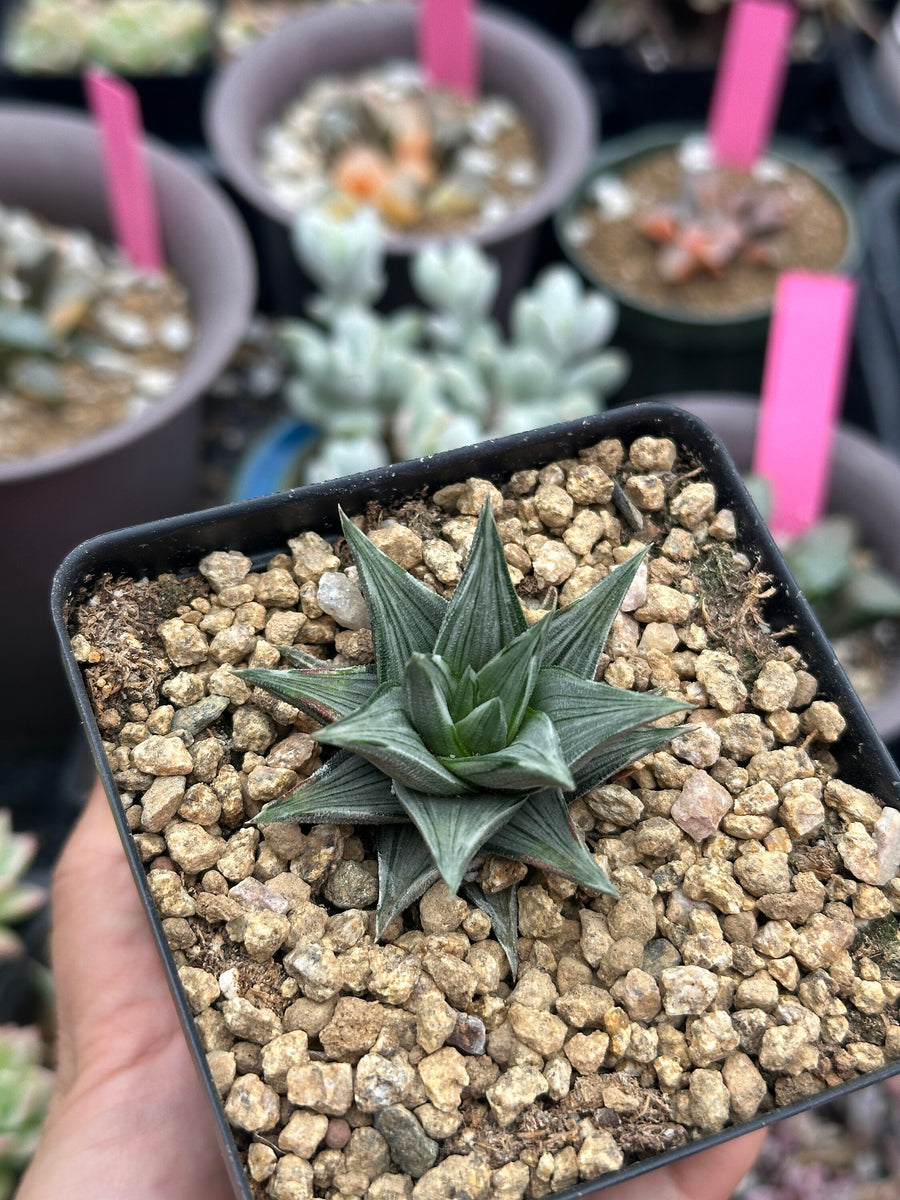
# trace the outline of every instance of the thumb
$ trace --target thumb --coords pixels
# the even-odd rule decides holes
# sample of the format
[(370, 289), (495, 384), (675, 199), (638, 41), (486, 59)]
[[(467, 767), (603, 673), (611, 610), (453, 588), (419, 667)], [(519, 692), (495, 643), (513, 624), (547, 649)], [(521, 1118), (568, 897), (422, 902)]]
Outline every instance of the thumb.
[(127, 1055), (132, 1061), (171, 1036), (177, 1018), (144, 912), (102, 788), (96, 784), (58, 862), (53, 878), (51, 955), (58, 996), (59, 1056), (59, 1087), (64, 1092), (75, 1077), (100, 1060), (107, 1071), (129, 1064), (109, 1061), (110, 1055)]

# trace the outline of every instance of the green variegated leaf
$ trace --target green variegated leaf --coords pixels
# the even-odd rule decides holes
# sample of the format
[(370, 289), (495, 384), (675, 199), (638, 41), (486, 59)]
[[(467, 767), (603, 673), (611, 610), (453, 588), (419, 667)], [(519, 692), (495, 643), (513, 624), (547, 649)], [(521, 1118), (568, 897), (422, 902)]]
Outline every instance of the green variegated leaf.
[(456, 725), (456, 732), (466, 751), (463, 756), (484, 756), (505, 748), (508, 741), (508, 725), (503, 701), (496, 696), (477, 707)]
[(504, 950), (514, 979), (518, 969), (518, 919), (517, 890), (516, 886), (511, 886), (495, 893), (486, 893), (475, 883), (466, 883), (462, 889), (464, 895), (490, 918), (494, 936)]
[(398, 783), (396, 787), (397, 796), (424, 840), (450, 893), (456, 893), (472, 856), (481, 848), (491, 835), (507, 821), (524, 802), (524, 796), (480, 792), (476, 795), (442, 797), (415, 792)]
[(606, 781), (637, 760), (666, 744), (681, 731), (680, 727), (670, 728), (654, 728), (633, 730), (619, 735), (600, 747), (598, 753), (579, 769), (573, 772), (575, 779), (574, 793), (576, 798)]
[(350, 822), (364, 824), (377, 824), (405, 821), (405, 811), (394, 796), (391, 780), (368, 761), (346, 751), (339, 751), (295, 791), (266, 805), (254, 819), (254, 824), (265, 824), (288, 821), (299, 823), (329, 823)]
[(551, 624), (544, 659), (546, 663), (567, 669), (584, 678), (593, 679), (614, 619), (645, 555), (646, 550), (640, 552), (615, 569), (586, 593), (571, 604), (551, 615), (549, 620)]
[[(540, 669), (532, 703), (550, 718), (558, 736), (565, 761), (574, 769), (595, 755), (602, 745), (618, 734), (690, 707), (687, 703), (648, 693), (633, 692), (586, 680), (569, 671), (553, 667)], [(674, 728), (668, 736), (676, 736)]]
[(375, 546), (345, 515), (341, 513), (342, 528), (353, 555), (359, 574), (359, 582), (371, 616), (378, 682), (399, 684), (406, 663), (414, 652), (431, 654), (443, 620), (449, 610), (447, 602), (427, 588)]
[(382, 683), (366, 703), (354, 713), (326, 727), (314, 735), (320, 742), (350, 750), (371, 762), (387, 775), (411, 788), (431, 794), (445, 795), (471, 790), (451, 773), (428, 749), (408, 719), (403, 709), (401, 687)]
[(318, 720), (329, 722), (348, 715), (365, 703), (373, 694), (377, 685), (375, 672), (366, 667), (348, 667), (310, 671), (252, 669), (238, 670), (233, 673), (246, 682), (260, 687)]
[(461, 676), (468, 665), (478, 671), (527, 628), (520, 602), (513, 587), (493, 513), (486, 501), (479, 516), (466, 568), (447, 610), (433, 651), (445, 658), (454, 674)]
[(502, 699), (507, 716), (509, 740), (517, 734), (530, 700), (544, 652), (547, 632), (551, 624), (546, 618), (530, 627), (496, 655), (478, 672), (477, 679), (478, 700), (482, 702), (495, 695)]
[(376, 938), (380, 938), (392, 920), (417, 900), (440, 876), (426, 844), (412, 824), (386, 826), (379, 830), (377, 843), (379, 894), (376, 915)]
[(569, 823), (567, 805), (560, 792), (554, 789), (547, 789), (533, 795), (489, 841), (486, 848), (496, 854), (533, 864), (572, 879), (586, 887), (616, 895), (614, 887), (589, 853), (583, 841)]
[(443, 758), (439, 760), (458, 778), (485, 790), (526, 791), (555, 786), (567, 790), (572, 788), (574, 782), (562, 756), (559, 740), (548, 717), (539, 711), (528, 710), (518, 735), (509, 746), (491, 754), (454, 760)]
[(416, 654), (411, 657), (405, 673), (403, 684), (403, 704), (407, 717), (419, 733), (431, 753), (451, 756), (466, 754), (465, 746), (455, 732), (446, 697), (453, 684), (449, 671), (441, 659), (435, 656)]

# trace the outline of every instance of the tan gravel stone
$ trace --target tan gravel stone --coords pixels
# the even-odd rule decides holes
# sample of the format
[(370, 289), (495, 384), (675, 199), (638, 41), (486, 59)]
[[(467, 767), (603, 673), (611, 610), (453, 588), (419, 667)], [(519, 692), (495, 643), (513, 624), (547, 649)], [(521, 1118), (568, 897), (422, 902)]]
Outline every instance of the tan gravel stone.
[(423, 1174), (415, 1184), (412, 1194), (413, 1200), (470, 1200), (488, 1200), (491, 1182), (491, 1170), (478, 1154), (465, 1155), (451, 1155)]
[(331, 1063), (312, 1062), (289, 1068), (286, 1079), (288, 1099), (295, 1105), (332, 1116), (343, 1116), (353, 1103), (353, 1072), (351, 1066), (345, 1063)]
[(250, 1133), (264, 1132), (273, 1128), (278, 1120), (280, 1109), (278, 1095), (255, 1074), (246, 1074), (237, 1078), (231, 1088), (225, 1103), (225, 1114), (231, 1124)]
[(690, 1074), (689, 1091), (689, 1110), (691, 1121), (704, 1133), (716, 1132), (724, 1127), (730, 1115), (730, 1096), (720, 1071), (712, 1069), (696, 1069)]
[[(747, 697), (747, 690), (740, 677), (740, 669), (737, 660), (723, 651), (703, 650), (698, 656), (696, 670), (697, 681), (705, 688), (711, 704), (727, 715), (734, 714), (742, 708)], [(722, 733), (716, 725), (716, 732)]]
[(186, 872), (194, 874), (214, 866), (225, 849), (225, 839), (211, 834), (201, 827), (190, 823), (171, 823), (165, 831), (165, 835), (168, 853), (172, 860)]
[(589, 1134), (584, 1140), (577, 1155), (578, 1168), (581, 1179), (593, 1179), (620, 1168), (624, 1161), (624, 1155), (611, 1134), (604, 1129)]
[(296, 1030), (275, 1037), (263, 1046), (261, 1061), (263, 1077), (267, 1083), (278, 1092), (284, 1094), (287, 1090), (287, 1073), (292, 1067), (305, 1065), (308, 1061), (308, 1039), (304, 1032)]
[(728, 1056), (722, 1067), (722, 1077), (729, 1092), (732, 1120), (737, 1121), (749, 1120), (758, 1110), (767, 1092), (765, 1080), (747, 1055), (741, 1052), (736, 1052)]
[(147, 877), (149, 889), (160, 918), (185, 917), (193, 916), (196, 910), (195, 902), (183, 886), (180, 876), (175, 871), (156, 869), (149, 872)]
[(326, 1115), (303, 1110), (297, 1110), (291, 1114), (289, 1121), (279, 1135), (278, 1144), (280, 1148), (303, 1159), (310, 1160), (323, 1141), (328, 1130), (329, 1119)]
[(670, 1016), (698, 1015), (704, 1012), (713, 1004), (718, 992), (718, 979), (713, 973), (703, 968), (688, 966), (667, 968), (660, 974), (660, 987), (666, 1014)]
[(286, 1154), (278, 1159), (277, 1166), (267, 1188), (267, 1194), (274, 1200), (313, 1200), (313, 1168), (307, 1161), (293, 1154)]
[(546, 1092), (548, 1085), (546, 1077), (534, 1066), (514, 1066), (501, 1074), (499, 1078), (484, 1094), (498, 1123), (502, 1127), (507, 1126), (539, 1096)]

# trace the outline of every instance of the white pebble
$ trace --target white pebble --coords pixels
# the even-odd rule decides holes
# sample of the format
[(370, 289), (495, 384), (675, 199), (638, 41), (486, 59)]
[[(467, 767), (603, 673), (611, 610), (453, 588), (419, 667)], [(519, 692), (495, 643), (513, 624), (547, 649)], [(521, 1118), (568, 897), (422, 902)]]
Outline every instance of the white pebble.
[(489, 197), (482, 203), (480, 213), (482, 220), (488, 223), (496, 223), (505, 219), (508, 215), (510, 211), (510, 205), (503, 197), (494, 195)]
[(537, 167), (532, 159), (522, 157), (511, 160), (506, 171), (506, 179), (512, 186), (525, 188), (533, 186), (537, 179)]
[(491, 152), (477, 146), (466, 146), (458, 153), (457, 162), (459, 169), (477, 177), (487, 177), (492, 175), (496, 172), (498, 164), (496, 156)]
[(175, 353), (181, 353), (189, 347), (192, 341), (193, 333), (190, 323), (183, 316), (173, 315), (163, 319), (159, 324), (157, 332), (160, 343), (167, 349)]
[(633, 193), (620, 177), (612, 174), (605, 174), (598, 177), (590, 186), (590, 193), (602, 218), (609, 221), (626, 218), (634, 212), (635, 204)]
[(686, 172), (702, 172), (710, 169), (714, 164), (711, 146), (705, 135), (700, 134), (688, 137), (681, 144), (678, 151), (678, 163)]
[(566, 240), (571, 246), (576, 247), (582, 246), (590, 240), (593, 228), (589, 218), (579, 215), (571, 218), (566, 224), (563, 231)]

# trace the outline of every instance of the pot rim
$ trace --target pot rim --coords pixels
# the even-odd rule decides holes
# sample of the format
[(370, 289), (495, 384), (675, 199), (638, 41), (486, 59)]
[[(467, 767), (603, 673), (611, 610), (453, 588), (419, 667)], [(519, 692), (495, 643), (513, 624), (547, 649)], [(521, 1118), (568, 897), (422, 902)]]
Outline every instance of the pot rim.
[[(586, 173), (553, 216), (554, 230), (557, 243), (573, 266), (595, 287), (609, 295), (621, 306), (649, 318), (688, 330), (726, 330), (769, 320), (772, 310), (771, 302), (733, 314), (713, 315), (687, 312), (675, 306), (654, 305), (621, 290), (587, 264), (565, 236), (565, 228), (581, 202), (586, 189), (600, 174), (632, 163), (676, 145), (691, 135), (705, 132), (702, 127), (685, 121), (660, 124), (618, 137), (600, 145)], [(776, 134), (766, 154), (802, 170), (816, 181), (839, 207), (846, 223), (847, 241), (842, 257), (834, 269), (836, 273), (853, 274), (859, 269), (863, 252), (863, 238), (858, 213), (856, 189), (847, 174), (826, 155), (798, 139)]]
[[(404, 0), (382, 0), (374, 5), (341, 5), (314, 10), (284, 23), (217, 73), (206, 97), (204, 119), (207, 140), (226, 178), (247, 201), (280, 225), (290, 228), (298, 214), (280, 205), (264, 183), (253, 158), (237, 145), (233, 133), (233, 114), (241, 107), (243, 94), (258, 87), (257, 82), (288, 54), (292, 47), (305, 46), (335, 29), (347, 39), (364, 37), (365, 30), (395, 27), (399, 34), (415, 33), (416, 6)], [(481, 43), (512, 60), (524, 59), (528, 77), (551, 80), (560, 92), (559, 123), (565, 123), (569, 145), (552, 172), (545, 172), (538, 188), (503, 220), (448, 235), (489, 246), (512, 238), (543, 221), (564, 199), (583, 170), (596, 139), (596, 121), (592, 94), (573, 57), (530, 23), (510, 13), (483, 6), (475, 19)], [(404, 256), (437, 239), (434, 234), (401, 234), (385, 228), (387, 253)], [(296, 96), (318, 75), (310, 74), (300, 79)], [(545, 157), (554, 147), (542, 147)]]
[[(102, 571), (128, 569), (132, 574), (185, 569), (210, 549), (241, 548), (258, 564), (300, 529), (314, 526), (326, 534), (339, 532), (335, 511), (339, 500), (350, 510), (376, 493), (385, 503), (427, 484), (435, 487), (480, 472), (483, 477), (501, 479), (519, 467), (569, 456), (603, 437), (669, 436), (694, 457), (702, 458), (723, 502), (738, 511), (744, 538), (779, 585), (767, 615), (796, 626), (792, 634), (818, 677), (823, 691), (838, 702), (848, 724), (839, 755), (846, 776), (878, 795), (885, 806), (900, 807), (900, 774), (838, 663), (819, 624), (785, 564), (720, 439), (697, 416), (668, 404), (645, 402), (577, 420), (319, 484), (100, 535), (73, 550), (57, 570), (51, 593), (51, 608), (64, 666), (165, 970), (186, 1037), (213, 1110), (233, 1184), (243, 1200), (251, 1200), (249, 1188), (165, 937), (102, 744), (102, 739), (67, 634), (67, 610), (77, 591)], [(556, 1200), (587, 1200), (590, 1194), (635, 1177), (886, 1078), (900, 1071), (899, 1061), (678, 1147), (554, 1194)]]
[[(182, 155), (154, 137), (146, 137), (147, 161), (156, 187), (184, 194), (194, 207), (204, 206), (204, 223), (213, 225), (217, 242), (216, 261), (223, 265), (218, 311), (201, 326), (195, 326), (196, 339), (171, 390), (135, 418), (127, 418), (69, 446), (0, 464), (0, 485), (31, 480), (67, 470), (115, 452), (168, 423), (208, 387), (228, 361), (247, 326), (256, 292), (256, 269), (249, 238), (232, 204), (200, 170)], [(80, 145), (82, 153), (94, 157), (100, 170), (99, 137), (91, 119), (52, 105), (0, 103), (0, 128), (22, 142), (55, 140)]]

